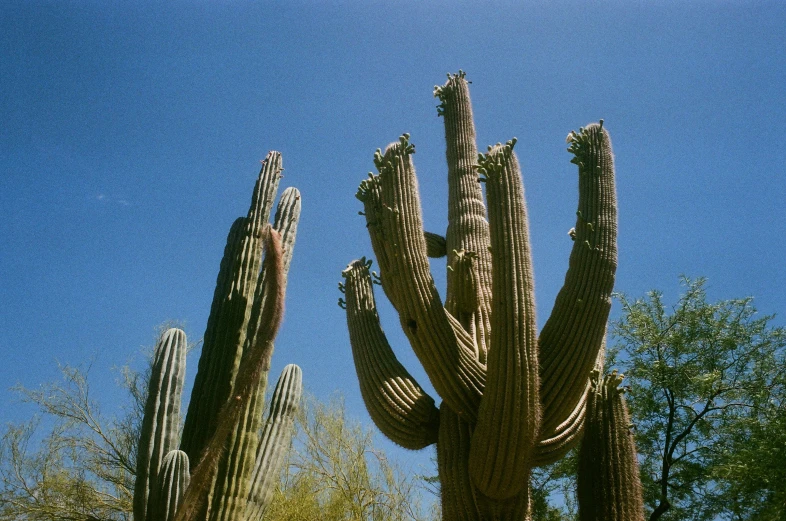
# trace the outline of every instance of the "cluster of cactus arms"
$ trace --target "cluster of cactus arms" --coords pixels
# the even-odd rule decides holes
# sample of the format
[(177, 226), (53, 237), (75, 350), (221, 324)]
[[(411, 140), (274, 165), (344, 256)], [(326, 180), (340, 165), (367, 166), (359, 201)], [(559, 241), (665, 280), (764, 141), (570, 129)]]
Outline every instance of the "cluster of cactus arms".
[(247, 217), (237, 219), (230, 230), (219, 273), (191, 398), (181, 435), (180, 406), (185, 371), (186, 337), (180, 329), (170, 329), (161, 336), (155, 351), (138, 451), (133, 517), (137, 521), (259, 521), (279, 479), (279, 471), (292, 437), (294, 419), (302, 389), (300, 367), (290, 364), (281, 373), (267, 414), (264, 418), (265, 393), (275, 337), (282, 318), (286, 278), (294, 245), (301, 204), (298, 190), (290, 187), (282, 193), (272, 227), (268, 222), (282, 172), (281, 154), (271, 151), (263, 162)]
[[(610, 138), (601, 120), (568, 135), (569, 150), (578, 169), (579, 202), (568, 271), (552, 312), (539, 335), (536, 329), (534, 288), (526, 203), (514, 139), (478, 155), (468, 85), (461, 70), (435, 89), (445, 127), (448, 173), (448, 222), (445, 236), (424, 231), (413, 158), (414, 148), (406, 134), (373, 157), (377, 173), (370, 173), (357, 190), (380, 273), (372, 272), (366, 258), (352, 262), (343, 273), (341, 306), (345, 308), (355, 365), (363, 398), (374, 422), (389, 439), (406, 448), (419, 449), (436, 443), (444, 520), (519, 520), (529, 518), (529, 476), (533, 468), (557, 461), (582, 439), (593, 387), (592, 372), (602, 355), (617, 261), (617, 217), (613, 159)], [(398, 361), (380, 325), (373, 292), (373, 284), (379, 284), (398, 313), (402, 329), (442, 401), (439, 407)], [(428, 257), (447, 257), (447, 286), (444, 304), (430, 273)]]

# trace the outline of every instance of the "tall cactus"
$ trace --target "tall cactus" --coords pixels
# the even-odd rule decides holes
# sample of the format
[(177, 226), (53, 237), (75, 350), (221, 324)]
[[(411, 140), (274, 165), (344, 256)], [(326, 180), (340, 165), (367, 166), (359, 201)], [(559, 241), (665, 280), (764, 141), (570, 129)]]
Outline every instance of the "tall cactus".
[(638, 463), (628, 411), (620, 385), (623, 377), (615, 372), (604, 377), (599, 376), (596, 371), (592, 379), (592, 387), (589, 395), (585, 431), (579, 452), (577, 490), (579, 502), (579, 520), (584, 521), (644, 521), (644, 512)]
[(157, 343), (150, 375), (147, 398), (137, 453), (137, 469), (134, 496), (134, 519), (143, 520), (150, 518), (148, 513), (154, 504), (158, 486), (158, 473), (168, 452), (177, 449), (180, 424), (180, 404), (185, 375), (185, 361), (187, 346), (186, 335), (181, 330), (172, 328), (164, 332)]
[[(601, 353), (616, 267), (616, 201), (611, 143), (602, 121), (568, 134), (569, 150), (579, 171), (579, 203), (568, 272), (551, 314), (539, 336), (536, 331), (534, 286), (524, 191), (513, 139), (478, 156), (468, 83), (461, 71), (433, 92), (440, 101), (438, 115), (444, 117), (448, 171), (448, 223), (445, 237), (423, 230), (417, 181), (412, 156), (415, 150), (407, 134), (373, 156), (377, 171), (362, 182), (358, 191), (380, 273), (372, 273), (365, 258), (352, 262), (343, 273), (341, 306), (346, 308), (350, 340), (362, 395), (373, 420), (384, 434), (398, 444), (415, 450), (436, 443), (444, 520), (526, 519), (529, 511), (529, 477), (531, 468), (558, 460), (579, 441), (587, 412), (590, 374)], [(400, 325), (443, 403), (439, 408), (396, 358), (379, 322), (371, 283), (379, 283), (399, 315)], [(447, 256), (447, 292), (443, 304), (430, 273), (428, 257)], [(484, 204), (481, 182), (485, 183), (488, 206)]]
[[(257, 519), (270, 496), (269, 489), (276, 483), (267, 474), (276, 476), (292, 436), (291, 424), (300, 399), (302, 374), (297, 366), (287, 366), (279, 380), (285, 382), (283, 389), (274, 395), (270, 409), (277, 412), (264, 419), (265, 392), (275, 337), (281, 321), (287, 274), (297, 231), (301, 205), (299, 192), (294, 188), (285, 189), (278, 206), (273, 226), (267, 225), (283, 168), (279, 152), (270, 152), (263, 162), (248, 215), (237, 219), (230, 230), (219, 273), (190, 404), (183, 428), (180, 450), (176, 450), (179, 422), (169, 425), (167, 436), (169, 453), (146, 448), (161, 445), (156, 428), (143, 429), (139, 448), (156, 455), (140, 459), (135, 496), (135, 521), (199, 520), (204, 521), (238, 521)], [(151, 378), (149, 402), (166, 403), (165, 407), (148, 405), (143, 425), (150, 423), (148, 416), (163, 408), (179, 416), (180, 396), (155, 383)], [(164, 334), (180, 339), (185, 353), (185, 335), (180, 330), (171, 330)], [(255, 469), (258, 458), (266, 461), (266, 473)]]

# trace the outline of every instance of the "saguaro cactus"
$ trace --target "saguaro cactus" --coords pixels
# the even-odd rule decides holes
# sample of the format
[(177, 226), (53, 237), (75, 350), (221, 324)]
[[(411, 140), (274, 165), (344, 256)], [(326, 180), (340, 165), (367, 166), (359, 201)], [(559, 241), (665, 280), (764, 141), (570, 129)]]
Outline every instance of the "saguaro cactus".
[[(225, 521), (258, 520), (263, 511), (275, 481), (268, 474), (276, 476), (291, 439), (293, 418), (300, 400), (301, 372), (297, 366), (289, 365), (283, 372), (271, 404), (271, 414), (264, 420), (264, 397), (274, 340), (281, 321), (287, 274), (295, 241), (301, 206), (299, 192), (294, 188), (285, 189), (278, 206), (273, 226), (267, 225), (283, 168), (279, 152), (270, 152), (263, 163), (247, 217), (237, 219), (230, 230), (219, 273), (196, 378), (180, 444), (180, 450), (176, 450), (179, 421), (180, 396), (186, 339), (181, 330), (169, 330), (161, 339), (177, 338), (179, 349), (178, 365), (179, 387), (156, 383), (171, 381), (173, 369), (154, 369), (151, 384), (144, 424), (140, 446), (134, 513), (136, 521), (183, 520)], [(165, 428), (160, 418), (162, 410), (169, 411)], [(263, 472), (256, 461), (265, 461)]]
[(620, 385), (623, 377), (615, 372), (602, 378), (596, 371), (592, 379), (592, 387), (589, 395), (585, 431), (580, 450), (577, 486), (579, 502), (579, 517), (581, 521), (644, 521), (644, 513), (638, 464), (628, 411)]
[[(423, 231), (417, 181), (412, 156), (415, 150), (407, 134), (373, 156), (377, 171), (362, 182), (358, 191), (380, 273), (373, 273), (365, 258), (352, 262), (343, 273), (341, 306), (346, 308), (350, 338), (361, 391), (372, 418), (383, 433), (401, 446), (416, 449), (436, 443), (444, 520), (525, 519), (529, 510), (529, 474), (533, 467), (557, 460), (579, 441), (585, 419), (592, 367), (601, 354), (616, 267), (616, 201), (611, 143), (602, 121), (568, 134), (569, 150), (579, 171), (579, 201), (568, 272), (551, 314), (539, 336), (536, 331), (534, 290), (526, 208), (519, 164), (514, 149), (516, 139), (490, 147), (484, 155), (477, 152), (468, 83), (461, 71), (433, 92), (440, 101), (437, 114), (444, 118), (448, 169), (448, 224), (445, 236)], [(380, 326), (371, 282), (379, 283), (398, 313), (401, 326), (442, 402), (438, 411), (432, 399), (397, 360)], [(428, 257), (447, 257), (447, 293), (443, 304), (429, 270)], [(481, 182), (485, 183), (488, 208), (485, 204)]]

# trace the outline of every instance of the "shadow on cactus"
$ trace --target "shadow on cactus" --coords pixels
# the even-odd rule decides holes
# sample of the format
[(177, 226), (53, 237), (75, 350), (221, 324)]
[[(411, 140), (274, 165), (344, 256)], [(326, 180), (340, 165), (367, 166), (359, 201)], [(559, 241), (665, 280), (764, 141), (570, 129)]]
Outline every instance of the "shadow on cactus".
[[(445, 520), (524, 519), (529, 516), (529, 477), (531, 469), (558, 460), (580, 441), (585, 421), (593, 367), (601, 357), (617, 261), (617, 214), (611, 142), (602, 120), (567, 135), (572, 162), (578, 166), (579, 202), (568, 271), (550, 317), (539, 335), (536, 330), (533, 276), (525, 199), (519, 164), (515, 153), (516, 139), (489, 147), (487, 153), (478, 155), (468, 85), (461, 71), (433, 90), (439, 100), (438, 115), (444, 118), (448, 169), (448, 223), (445, 235), (424, 232), (413, 158), (415, 151), (408, 134), (373, 155), (377, 173), (370, 173), (357, 190), (380, 272), (372, 272), (366, 258), (352, 262), (343, 273), (341, 306), (345, 308), (355, 364), (364, 401), (375, 423), (388, 438), (406, 448), (419, 449), (436, 443), (443, 515)], [(377, 282), (397, 311), (402, 329), (442, 401), (439, 408), (396, 358), (379, 323), (372, 287)], [(447, 257), (447, 292), (443, 302), (431, 277), (428, 257)]]
[(298, 189), (289, 188), (282, 193), (272, 227), (268, 222), (282, 172), (281, 154), (271, 151), (263, 162), (248, 215), (237, 219), (230, 230), (220, 268), (191, 399), (180, 440), (180, 405), (185, 369), (186, 336), (180, 329), (165, 331), (156, 346), (139, 446), (134, 501), (134, 520), (139, 521), (201, 520), (259, 521), (270, 498), (292, 436), (294, 418), (301, 396), (301, 370), (295, 365), (287, 365), (279, 378), (266, 419), (264, 415), (265, 392), (275, 337), (281, 322), (287, 275), (295, 240), (301, 205)]

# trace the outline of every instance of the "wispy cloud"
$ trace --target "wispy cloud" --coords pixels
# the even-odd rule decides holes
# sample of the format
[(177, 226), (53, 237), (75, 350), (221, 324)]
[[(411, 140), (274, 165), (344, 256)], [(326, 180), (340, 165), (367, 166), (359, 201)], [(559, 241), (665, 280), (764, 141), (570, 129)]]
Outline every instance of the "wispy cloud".
[(123, 206), (131, 206), (131, 204), (128, 200), (124, 199), (118, 199), (110, 197), (103, 193), (99, 193), (96, 197), (96, 201), (97, 200), (104, 204), (115, 204)]

